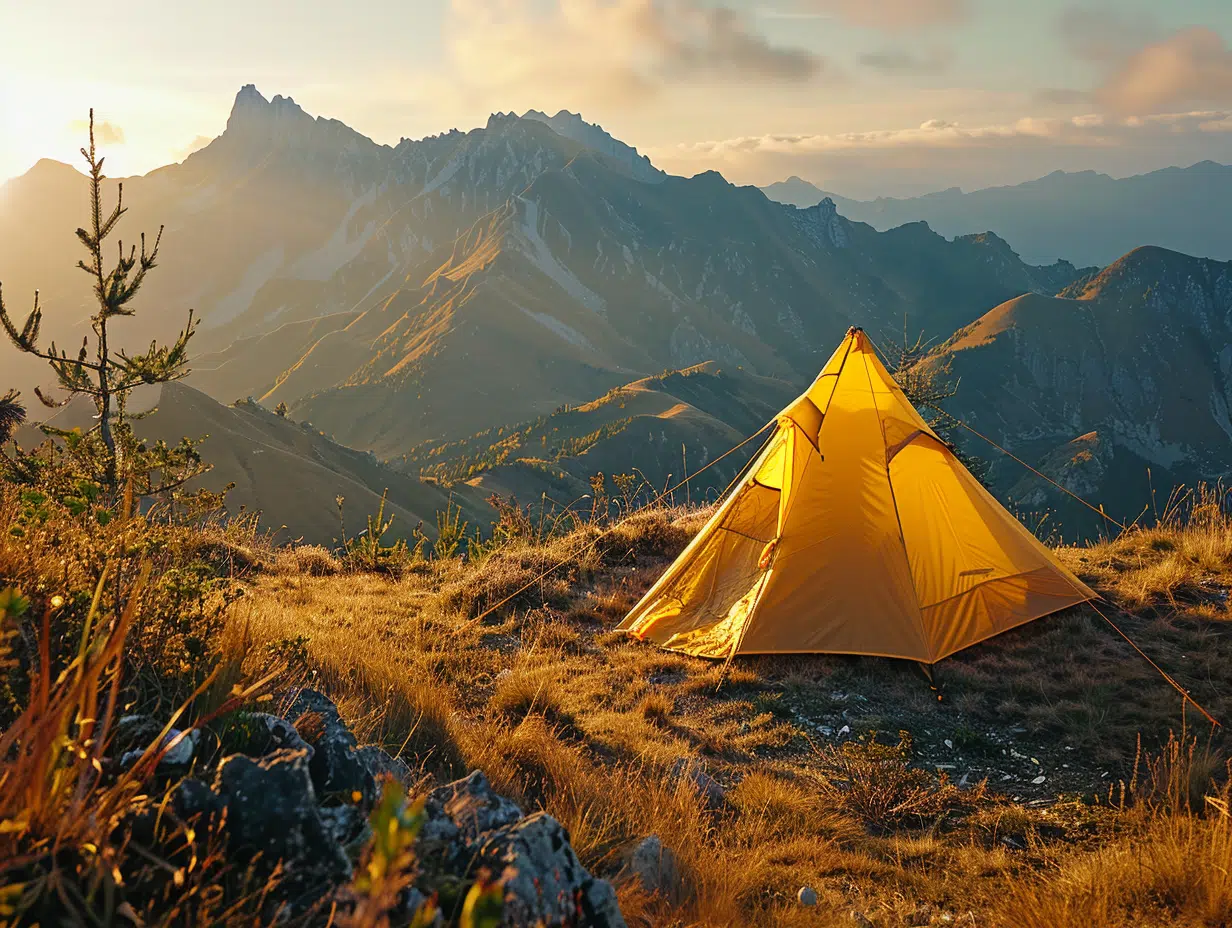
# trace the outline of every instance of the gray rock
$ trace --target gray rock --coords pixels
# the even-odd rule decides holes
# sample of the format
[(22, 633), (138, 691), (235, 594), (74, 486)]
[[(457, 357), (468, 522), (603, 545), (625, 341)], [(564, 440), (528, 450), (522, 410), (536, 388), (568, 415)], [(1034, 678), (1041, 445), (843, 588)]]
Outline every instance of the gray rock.
[(200, 780), (191, 777), (183, 780), (177, 787), (173, 797), (174, 809), (182, 819), (189, 821), (199, 816), (210, 816), (222, 810), (223, 802), (216, 792), (208, 785)]
[(817, 906), (818, 898), (816, 891), (812, 887), (804, 886), (799, 889), (797, 893), (797, 901), (801, 906), (810, 907)]
[(295, 904), (311, 904), (334, 884), (351, 878), (351, 863), (320, 815), (306, 752), (283, 749), (257, 761), (242, 754), (224, 758), (218, 769), (213, 786), (225, 813), (227, 845), (237, 861), (258, 859), (262, 868), (271, 868), (282, 861), (285, 876), (283, 885)]
[[(406, 919), (411, 920), (429, 899), (419, 888), (411, 887), (407, 892), (405, 902), (403, 907)], [(435, 913), (432, 921), (428, 923), (429, 928), (444, 928), (444, 918), (442, 912), (438, 909)]]
[(320, 717), (321, 733), (313, 741), (314, 752), (309, 761), (309, 768), (315, 790), (323, 802), (349, 803), (357, 791), (365, 802), (372, 802), (376, 797), (374, 778), (356, 752), (357, 742), (330, 699), (317, 691), (305, 689), (300, 691), (286, 716), (296, 725), (305, 714), (311, 713)]
[(367, 820), (359, 808), (353, 805), (339, 805), (321, 808), (319, 814), (325, 829), (336, 842), (346, 848), (370, 836), (371, 831), (367, 826)]
[(627, 928), (610, 883), (591, 876), (581, 864), (571, 846), (567, 830), (556, 820), (545, 813), (536, 813), (511, 826), (492, 832), (480, 850), (478, 861), (496, 873), (504, 873), (506, 896), (501, 925), (510, 928), (529, 925), (542, 925), (546, 928), (585, 926), (592, 928)]
[[(201, 737), (200, 730), (192, 730), (182, 736), (182, 730), (171, 728), (162, 740), (162, 747), (170, 746), (159, 762), (158, 767), (186, 767), (192, 760)], [(138, 761), (147, 749), (145, 745), (126, 752), (120, 757), (120, 767), (126, 769)], [(154, 737), (158, 736), (156, 730)]]
[(722, 808), (726, 801), (724, 788), (690, 758), (681, 758), (672, 767), (670, 775), (673, 782), (684, 782), (702, 799), (707, 808), (714, 810)]
[(356, 753), (364, 767), (374, 779), (386, 775), (405, 785), (409, 785), (412, 778), (412, 770), (402, 759), (392, 756), (382, 749), (376, 746), (366, 746), (358, 749)]
[(266, 713), (251, 713), (251, 719), (264, 725), (269, 735), (270, 741), (265, 753), (281, 749), (300, 750), (305, 750), (310, 762), (314, 752), (314, 748), (304, 740), (293, 724), (286, 719)]
[(135, 750), (142, 751), (157, 738), (163, 727), (162, 723), (147, 715), (133, 714), (121, 717), (116, 723), (112, 733), (110, 748), (111, 756), (119, 755), (124, 756)]
[(507, 899), (502, 924), (510, 927), (542, 923), (547, 928), (564, 925), (595, 928), (625, 928), (612, 885), (587, 873), (572, 849), (566, 829), (552, 817), (541, 813), (524, 818), (519, 806), (493, 791), (483, 774), (477, 770), (465, 778), (435, 789), (425, 798), (423, 824), (417, 840), (418, 855), (425, 867), (455, 874), (475, 874), (480, 866), (507, 877)]
[(423, 824), (418, 839), (422, 857), (441, 855), (455, 866), (466, 868), (485, 835), (495, 830), (515, 824), (523, 817), (522, 810), (512, 802), (494, 792), (482, 772), (474, 771), (467, 777), (433, 790), (425, 799)]
[(672, 901), (677, 898), (680, 880), (678, 864), (671, 850), (663, 846), (660, 837), (652, 834), (639, 842), (630, 853), (627, 864), (629, 872), (638, 879), (647, 892), (659, 894)]

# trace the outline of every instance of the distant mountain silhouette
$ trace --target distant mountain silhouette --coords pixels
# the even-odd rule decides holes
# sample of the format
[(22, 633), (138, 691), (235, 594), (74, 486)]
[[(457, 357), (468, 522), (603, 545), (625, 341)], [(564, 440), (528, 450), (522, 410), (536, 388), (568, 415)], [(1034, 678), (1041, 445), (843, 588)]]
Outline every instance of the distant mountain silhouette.
[(812, 205), (829, 196), (843, 215), (883, 230), (908, 222), (923, 221), (940, 234), (950, 237), (993, 229), (1029, 263), (1046, 263), (1061, 256), (1080, 265), (1106, 265), (1140, 245), (1157, 245), (1188, 254), (1222, 260), (1232, 260), (1232, 167), (1205, 160), (1186, 168), (1173, 167), (1119, 179), (1091, 171), (1068, 173), (1059, 171), (1023, 184), (964, 192), (956, 188), (911, 198), (881, 198), (865, 201), (848, 199), (825, 191), (796, 176), (762, 189), (774, 200), (799, 206)]

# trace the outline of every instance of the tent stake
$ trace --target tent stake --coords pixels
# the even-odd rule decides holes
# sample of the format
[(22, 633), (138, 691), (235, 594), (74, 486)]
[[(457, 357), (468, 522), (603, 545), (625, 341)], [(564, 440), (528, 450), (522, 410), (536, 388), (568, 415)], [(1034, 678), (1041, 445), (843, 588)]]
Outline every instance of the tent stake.
[(943, 694), (937, 683), (935, 675), (935, 664), (929, 664), (922, 662), (916, 662), (928, 681), (930, 689), (936, 696), (938, 702), (943, 701)]

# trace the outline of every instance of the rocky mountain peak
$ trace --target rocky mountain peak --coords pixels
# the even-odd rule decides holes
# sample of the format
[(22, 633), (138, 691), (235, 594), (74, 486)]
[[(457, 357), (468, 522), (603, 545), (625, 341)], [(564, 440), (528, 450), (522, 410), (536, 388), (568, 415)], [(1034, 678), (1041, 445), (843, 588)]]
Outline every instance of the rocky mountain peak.
[(639, 153), (636, 148), (618, 140), (598, 125), (589, 123), (579, 114), (564, 110), (551, 117), (540, 111), (531, 109), (521, 118), (545, 124), (558, 134), (603, 155), (636, 180), (651, 183), (657, 183), (666, 177), (666, 173), (655, 167), (647, 157)]
[(308, 113), (289, 96), (276, 95), (267, 100), (253, 84), (246, 84), (237, 94), (222, 137), (241, 142), (244, 146), (263, 149), (289, 144), (314, 148), (313, 141), (328, 147), (353, 148), (356, 144), (362, 147), (375, 146), (370, 140), (336, 120), (314, 117)]
[(976, 245), (980, 245), (989, 248), (995, 252), (1007, 257), (1018, 257), (1008, 242), (990, 230), (985, 232), (956, 237), (956, 240), (969, 242)]
[(498, 112), (490, 115), (486, 124), (485, 128), (489, 130), (496, 129), (506, 126), (518, 119), (517, 114), (511, 111), (510, 113)]
[(271, 126), (281, 124), (303, 124), (315, 122), (292, 98), (278, 95), (267, 101), (254, 85), (248, 83), (237, 94), (225, 130), (230, 133), (241, 133), (253, 130), (268, 130)]

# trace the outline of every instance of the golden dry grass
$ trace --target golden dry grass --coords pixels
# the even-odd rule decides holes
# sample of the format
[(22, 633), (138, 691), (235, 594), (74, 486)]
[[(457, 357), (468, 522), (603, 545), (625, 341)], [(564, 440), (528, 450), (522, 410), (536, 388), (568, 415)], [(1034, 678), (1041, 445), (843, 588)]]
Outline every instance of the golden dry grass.
[[(305, 636), (310, 676), (335, 696), (362, 736), (399, 752), (431, 781), (482, 768), (498, 789), (563, 821), (586, 865), (615, 879), (630, 924), (660, 926), (851, 925), (853, 913), (878, 925), (1224, 924), (1232, 915), (1226, 872), (1232, 865), (1227, 816), (1200, 801), (1223, 770), (1221, 731), (1202, 741), (1207, 753), (1185, 759), (1187, 804), (1145, 802), (1159, 791), (1145, 766), (1131, 790), (1139, 741), (1154, 753), (1196, 715), (1182, 716), (1180, 699), (1097, 615), (1083, 608), (1042, 620), (965, 652), (939, 668), (945, 699), (939, 704), (914, 667), (887, 660), (819, 657), (753, 658), (722, 666), (632, 642), (611, 629), (700, 525), (702, 514), (663, 510), (638, 514), (597, 544), (591, 528), (537, 547), (511, 546), (470, 565), (456, 560), (418, 564), (398, 578), (347, 573), (314, 577), (285, 558), (258, 579), (235, 613), (262, 643)], [(1204, 516), (1060, 554), (1082, 577), (1134, 613), (1116, 620), (1218, 716), (1232, 717), (1232, 646), (1223, 598), (1189, 591), (1218, 591), (1232, 579), (1232, 531), (1223, 519)], [(892, 779), (857, 741), (871, 729), (913, 732), (917, 769), (938, 768), (962, 789), (938, 794), (935, 774), (903, 782), (928, 794), (913, 813), (887, 824), (842, 779), (835, 777), (834, 741), (845, 724), (855, 741), (853, 774), (880, 788)], [(681, 886), (666, 896), (648, 894), (621, 871), (632, 844), (653, 832), (679, 860)], [(680, 758), (689, 758), (728, 789), (726, 804), (714, 811), (669, 771)], [(567, 564), (489, 616), (485, 611), (561, 560)], [(799, 907), (794, 892), (807, 884), (820, 895), (817, 908)], [(987, 776), (987, 793), (970, 790)]]

